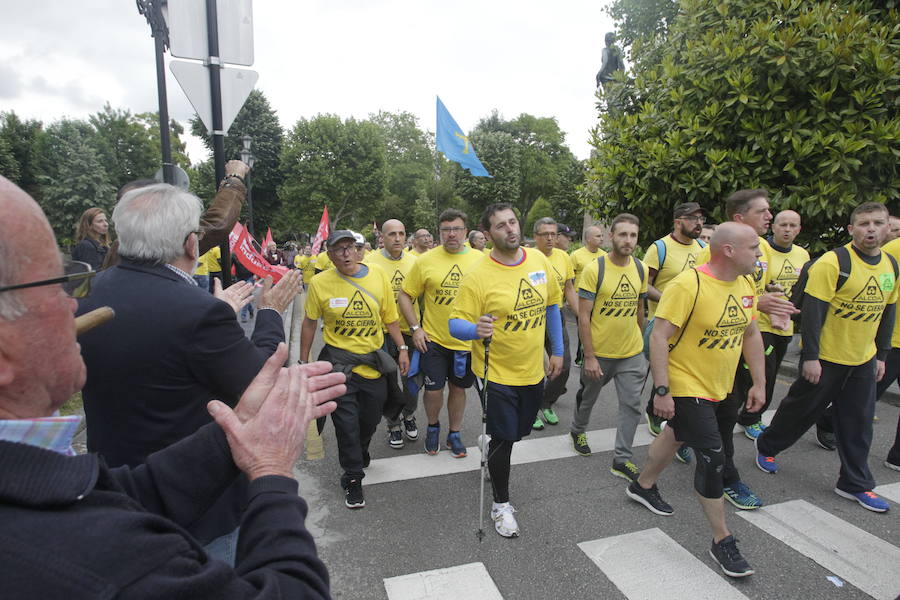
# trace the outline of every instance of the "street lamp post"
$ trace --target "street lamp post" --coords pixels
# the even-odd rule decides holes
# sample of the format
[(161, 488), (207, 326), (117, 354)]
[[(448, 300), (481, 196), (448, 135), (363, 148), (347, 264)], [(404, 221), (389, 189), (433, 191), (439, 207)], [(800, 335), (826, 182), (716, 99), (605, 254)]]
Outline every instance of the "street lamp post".
[(171, 154), (170, 135), (168, 118), (167, 95), (163, 54), (169, 42), (165, 11), (166, 0), (136, 0), (137, 7), (140, 14), (146, 18), (151, 27), (151, 34), (155, 42), (155, 53), (158, 93), (160, 140), (162, 161), (163, 181), (169, 184), (174, 184), (174, 172)]
[[(245, 134), (241, 137), (242, 147), (240, 154), (242, 161), (252, 170), (255, 161), (255, 157), (250, 150), (252, 139), (250, 135)], [(252, 173), (248, 172), (247, 179), (247, 196), (249, 223), (249, 229), (251, 236), (255, 237), (253, 215), (252, 192)]]

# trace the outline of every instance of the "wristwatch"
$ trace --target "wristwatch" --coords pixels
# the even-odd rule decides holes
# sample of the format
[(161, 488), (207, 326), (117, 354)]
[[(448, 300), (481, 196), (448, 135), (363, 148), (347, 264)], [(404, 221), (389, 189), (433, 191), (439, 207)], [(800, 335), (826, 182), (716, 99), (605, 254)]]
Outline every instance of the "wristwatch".
[(419, 329), (420, 329), (420, 326), (418, 325), (411, 325), (410, 328), (411, 332), (414, 333)]
[(397, 349), (407, 351), (409, 350), (409, 346), (407, 345), (402, 345)]
[(668, 394), (670, 390), (669, 391), (669, 387), (665, 386), (656, 386), (653, 391), (656, 396), (664, 396)]

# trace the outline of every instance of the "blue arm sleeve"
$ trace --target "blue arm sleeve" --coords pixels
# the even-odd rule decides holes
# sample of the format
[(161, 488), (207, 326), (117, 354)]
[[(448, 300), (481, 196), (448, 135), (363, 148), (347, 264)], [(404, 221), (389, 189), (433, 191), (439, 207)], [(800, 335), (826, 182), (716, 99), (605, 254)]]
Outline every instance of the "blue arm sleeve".
[(449, 319), (449, 330), (452, 336), (460, 340), (465, 341), (474, 340), (478, 338), (476, 331), (476, 324), (470, 322), (464, 319), (457, 318)]
[(553, 304), (546, 309), (547, 319), (547, 325), (549, 332), (551, 342), (552, 356), (563, 356), (563, 338), (562, 323), (559, 305)]

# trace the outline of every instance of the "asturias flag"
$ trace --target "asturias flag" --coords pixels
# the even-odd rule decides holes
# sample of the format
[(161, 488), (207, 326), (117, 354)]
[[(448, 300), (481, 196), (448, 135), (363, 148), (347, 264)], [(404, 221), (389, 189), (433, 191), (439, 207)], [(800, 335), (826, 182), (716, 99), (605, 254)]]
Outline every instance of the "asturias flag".
[(492, 177), (487, 171), (477, 157), (474, 149), (467, 136), (463, 134), (462, 130), (457, 124), (438, 96), (437, 106), (436, 147), (450, 160), (457, 162), (474, 176)]

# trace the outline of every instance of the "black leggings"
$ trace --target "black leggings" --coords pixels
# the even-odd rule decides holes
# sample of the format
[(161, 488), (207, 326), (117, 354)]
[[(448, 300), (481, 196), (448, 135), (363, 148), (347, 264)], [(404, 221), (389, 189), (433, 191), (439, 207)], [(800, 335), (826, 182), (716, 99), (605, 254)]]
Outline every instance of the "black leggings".
[(723, 449), (721, 447), (717, 449), (694, 448), (696, 464), (694, 484), (695, 489), (703, 498), (714, 499), (721, 498), (723, 494), (723, 480), (722, 473), (725, 460)]
[(491, 439), (488, 448), (488, 469), (490, 473), (493, 492), (494, 503), (504, 503), (509, 501), (509, 482), (511, 466), (510, 464), (512, 447), (514, 442), (506, 440)]

